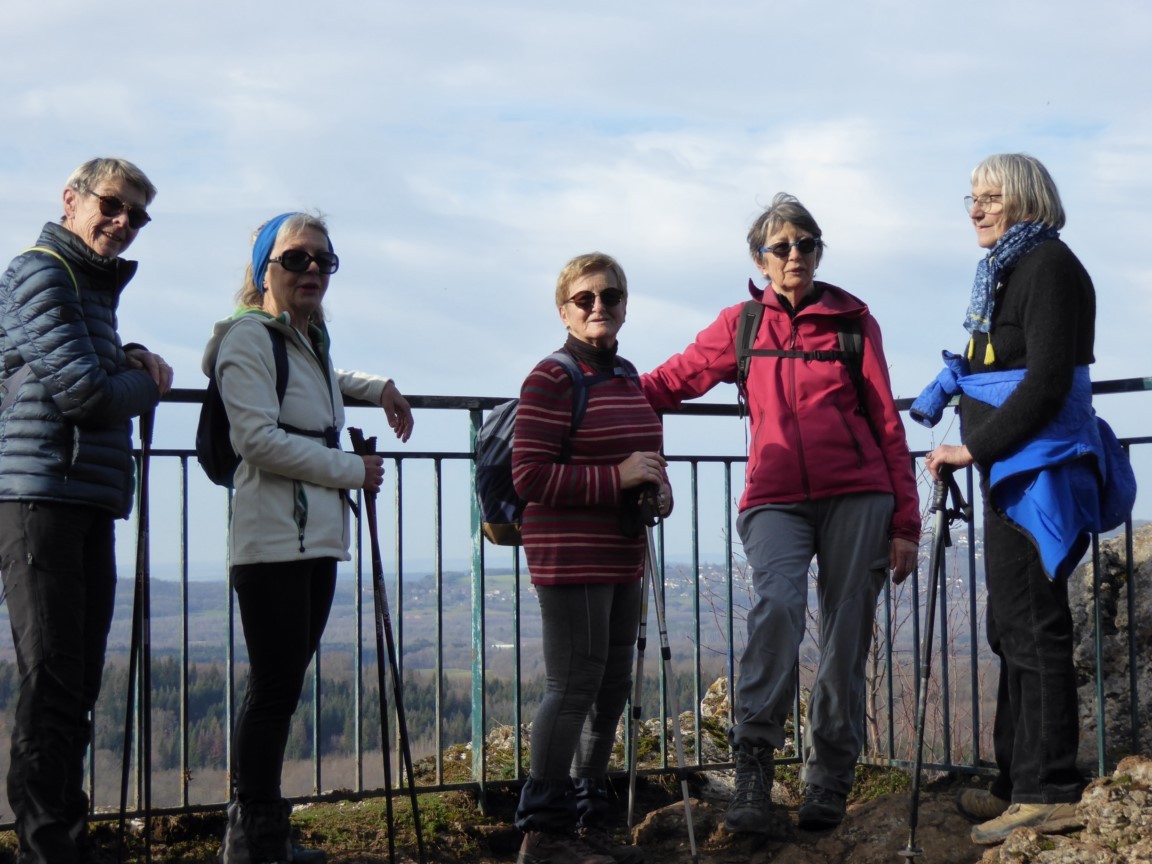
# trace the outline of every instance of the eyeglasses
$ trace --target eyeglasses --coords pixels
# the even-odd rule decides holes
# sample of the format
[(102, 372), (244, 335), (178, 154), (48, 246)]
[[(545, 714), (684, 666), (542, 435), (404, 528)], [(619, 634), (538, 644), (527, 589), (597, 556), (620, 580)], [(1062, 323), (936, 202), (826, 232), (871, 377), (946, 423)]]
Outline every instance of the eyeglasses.
[(283, 251), (279, 257), (269, 259), (269, 263), (278, 263), (287, 271), (298, 273), (306, 272), (312, 263), (316, 263), (320, 273), (328, 275), (335, 273), (339, 266), (339, 258), (335, 253), (323, 252), (313, 255), (302, 249), (291, 249)]
[(601, 292), (583, 291), (576, 294), (566, 300), (565, 303), (571, 303), (586, 312), (592, 311), (596, 301), (598, 297), (605, 308), (612, 308), (617, 306), (625, 299), (625, 292), (619, 289), (608, 288)]
[(966, 211), (970, 214), (977, 208), (985, 213), (993, 215), (1001, 211), (1003, 207), (1002, 200), (1003, 194), (986, 194), (977, 197), (971, 196), (965, 196), (963, 200)]
[(136, 231), (151, 221), (151, 217), (144, 209), (126, 203), (116, 196), (102, 195), (86, 189), (86, 193), (97, 198), (101, 214), (107, 218), (114, 218), (123, 212), (127, 212), (127, 221), (130, 228)]
[(823, 244), (819, 238), (806, 237), (792, 243), (782, 242), (760, 248), (760, 254), (769, 253), (782, 260), (788, 258), (792, 248), (797, 248), (802, 255), (807, 255), (812, 253)]

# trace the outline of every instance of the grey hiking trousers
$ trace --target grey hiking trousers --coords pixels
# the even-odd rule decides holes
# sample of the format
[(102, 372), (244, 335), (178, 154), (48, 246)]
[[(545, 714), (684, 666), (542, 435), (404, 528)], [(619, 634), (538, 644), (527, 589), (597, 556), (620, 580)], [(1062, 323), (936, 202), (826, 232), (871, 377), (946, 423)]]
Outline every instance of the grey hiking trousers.
[(805, 634), (810, 562), (815, 555), (818, 570), (816, 592), (819, 609), (818, 637), (819, 663), (808, 704), (803, 781), (845, 794), (851, 789), (855, 764), (865, 742), (865, 666), (872, 638), (877, 598), (887, 576), (893, 496), (885, 493), (862, 493), (819, 500), (757, 507), (740, 513), (737, 526), (752, 573), (754, 597), (747, 619), (747, 642), (740, 661), (734, 696), (735, 723), (729, 735), (730, 743), (781, 748), (785, 739), (785, 723), (793, 704), (799, 648)]

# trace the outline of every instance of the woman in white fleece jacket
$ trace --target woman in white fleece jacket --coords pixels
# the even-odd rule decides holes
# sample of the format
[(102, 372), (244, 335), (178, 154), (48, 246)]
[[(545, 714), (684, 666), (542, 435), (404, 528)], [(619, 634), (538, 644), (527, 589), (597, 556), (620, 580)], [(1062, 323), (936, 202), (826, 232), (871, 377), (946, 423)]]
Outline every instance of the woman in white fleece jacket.
[[(305, 674), (325, 627), (334, 592), (337, 562), (350, 559), (347, 489), (379, 490), (383, 474), (383, 458), (343, 452), (338, 445), (344, 418), (342, 395), (381, 404), (398, 439), (407, 442), (414, 423), (409, 405), (390, 379), (335, 370), (330, 357), (328, 333), (323, 321), (322, 300), (339, 262), (322, 219), (303, 213), (286, 213), (266, 222), (255, 235), (252, 261), (238, 299), (240, 308), (231, 318), (217, 323), (202, 360), (205, 373), (215, 376), (230, 420), (232, 445), (242, 459), (236, 473), (229, 546), (232, 584), (236, 591), (250, 664), (247, 689), (234, 732), (233, 794), (222, 862), (323, 861), (321, 854), (293, 848), (289, 842), (288, 805), (281, 797), (280, 777), (291, 717), (297, 705)], [(274, 342), (282, 339), (288, 358), (283, 402), (278, 399)]]

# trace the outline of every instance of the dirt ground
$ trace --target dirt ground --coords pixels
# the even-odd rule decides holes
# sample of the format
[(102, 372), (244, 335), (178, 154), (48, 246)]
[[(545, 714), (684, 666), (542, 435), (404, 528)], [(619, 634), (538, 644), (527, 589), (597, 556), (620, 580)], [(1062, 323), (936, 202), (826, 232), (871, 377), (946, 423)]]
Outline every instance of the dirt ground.
[[(909, 794), (886, 794), (862, 803), (850, 804), (844, 824), (827, 833), (800, 832), (795, 828), (796, 808), (791, 802), (780, 806), (778, 828), (788, 839), (729, 834), (723, 827), (724, 804), (692, 799), (697, 864), (893, 864), (902, 860), (928, 864), (976, 864), (985, 850), (970, 843), (968, 833), (971, 825), (954, 807), (957, 786), (944, 783), (922, 790), (915, 839), (919, 854), (908, 857), (910, 802)], [(422, 796), (425, 860), (429, 864), (509, 864), (514, 861), (521, 837), (510, 821), (515, 799), (503, 794), (490, 797), (487, 815), (480, 814), (466, 793), (448, 793), (442, 796)], [(384, 864), (390, 860), (384, 819), (378, 800), (355, 803), (309, 805), (294, 812), (293, 823), (304, 846), (326, 850), (330, 864)], [(157, 818), (152, 825), (150, 850), (146, 850), (139, 834), (134, 832), (125, 862), (155, 861), (170, 864), (215, 864), (224, 825), (223, 813)], [(648, 864), (693, 864), (682, 799), (674, 799), (662, 788), (646, 788), (638, 800), (638, 812), (644, 815), (631, 836), (645, 851)], [(98, 823), (93, 830), (96, 863), (116, 862), (116, 823)], [(418, 862), (413, 833), (404, 830), (406, 813), (397, 803), (396, 862)], [(12, 834), (0, 835), (0, 864), (14, 861)]]

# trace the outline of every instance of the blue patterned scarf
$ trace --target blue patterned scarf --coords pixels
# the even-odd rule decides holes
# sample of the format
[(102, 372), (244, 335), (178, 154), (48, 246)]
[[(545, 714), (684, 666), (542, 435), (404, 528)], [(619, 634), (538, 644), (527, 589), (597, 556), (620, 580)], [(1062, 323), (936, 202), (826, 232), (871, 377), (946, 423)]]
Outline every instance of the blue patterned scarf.
[(989, 333), (994, 307), (995, 293), (1004, 273), (1012, 269), (1017, 262), (1041, 243), (1059, 237), (1058, 230), (1036, 222), (1021, 222), (1013, 225), (1006, 231), (978, 264), (964, 327), (971, 333)]

